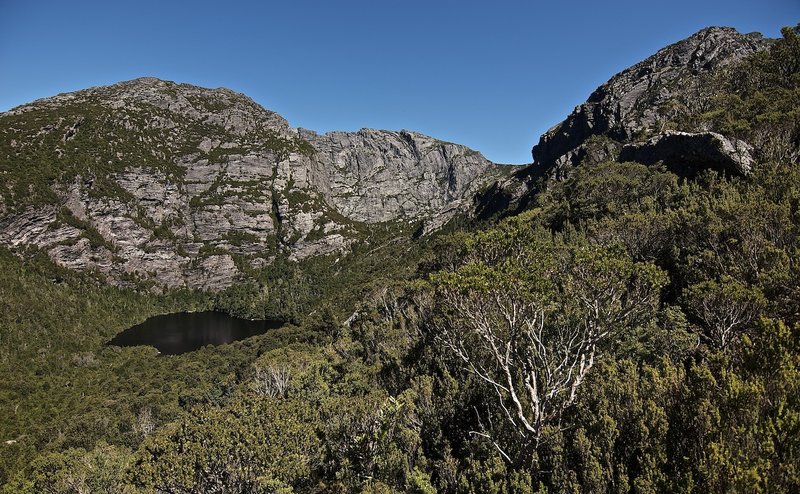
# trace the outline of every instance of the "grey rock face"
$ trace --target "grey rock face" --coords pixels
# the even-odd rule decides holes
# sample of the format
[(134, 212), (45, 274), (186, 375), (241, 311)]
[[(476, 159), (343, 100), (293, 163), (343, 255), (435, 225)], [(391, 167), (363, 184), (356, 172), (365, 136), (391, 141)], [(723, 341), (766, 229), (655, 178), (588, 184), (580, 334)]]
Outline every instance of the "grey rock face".
[(453, 207), (484, 183), (481, 178), (490, 172), (491, 165), (481, 154), (459, 145), (443, 142), (415, 132), (403, 131), (397, 132), (368, 129), (363, 129), (355, 133), (337, 132), (320, 135), (304, 130), (298, 131), (298, 136), (310, 143), (317, 151), (309, 161), (309, 165), (314, 171), (310, 179), (312, 184), (338, 212), (353, 220), (371, 223), (389, 221), (401, 218), (421, 218)]
[(720, 134), (711, 132), (699, 133), (673, 132), (658, 135), (641, 144), (626, 145), (620, 154), (619, 161), (634, 161), (645, 164), (663, 163), (671, 170), (679, 174), (691, 174), (699, 170), (710, 167), (730, 174), (747, 175), (751, 172), (754, 161), (751, 155), (753, 147), (740, 140), (727, 138)]
[[(394, 132), (364, 129), (354, 133), (334, 132), (323, 135), (290, 127), (285, 120), (245, 96), (226, 89), (208, 89), (146, 78), (38, 100), (0, 115), (0, 142), (13, 150), (53, 142), (48, 136), (58, 136), (50, 165), (79, 170), (52, 186), (57, 200), (21, 208), (4, 206), (20, 200), (0, 192), (0, 242), (14, 248), (33, 246), (46, 251), (57, 264), (76, 269), (97, 271), (118, 285), (148, 280), (159, 286), (220, 290), (243, 278), (247, 267), (260, 268), (282, 252), (294, 260), (346, 251), (367, 224), (382, 222), (417, 222), (469, 207), (468, 196), (493, 177), (497, 168), (474, 150), (411, 132)], [(30, 162), (11, 163), (9, 167), (31, 166)]]
[(633, 143), (666, 131), (662, 126), (672, 118), (671, 112), (677, 111), (673, 104), (677, 98), (696, 93), (701, 98), (703, 78), (717, 70), (767, 47), (770, 42), (757, 33), (743, 35), (731, 28), (713, 27), (703, 30), (686, 39), (667, 47), (645, 60), (616, 75), (600, 87), (565, 120), (543, 134), (532, 152), (536, 166), (547, 168), (574, 165), (581, 158), (581, 146), (592, 136), (603, 136), (620, 143)]
[[(714, 87), (707, 84), (719, 71), (769, 46), (772, 40), (765, 39), (757, 33), (743, 35), (731, 28), (712, 27), (702, 30), (686, 39), (666, 47), (647, 59), (619, 73), (597, 89), (563, 121), (546, 132), (532, 150), (534, 163), (495, 183), (477, 198), (476, 213), (481, 219), (501, 216), (525, 209), (539, 188), (539, 181), (544, 177), (559, 179), (566, 177), (574, 166), (609, 161), (639, 161), (645, 163), (663, 163), (680, 175), (691, 175), (703, 168), (712, 168), (734, 174), (748, 174), (753, 166), (752, 149), (747, 143), (711, 132), (709, 128), (694, 129), (690, 132), (679, 132), (669, 128), (682, 113), (699, 114), (703, 102), (714, 95)], [(687, 107), (687, 102), (696, 106)]]

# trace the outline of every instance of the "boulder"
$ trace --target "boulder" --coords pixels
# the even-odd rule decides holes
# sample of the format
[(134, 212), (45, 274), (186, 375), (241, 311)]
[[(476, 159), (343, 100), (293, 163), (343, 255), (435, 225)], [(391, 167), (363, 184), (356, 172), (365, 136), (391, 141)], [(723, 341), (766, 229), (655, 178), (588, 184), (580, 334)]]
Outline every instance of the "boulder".
[(691, 176), (704, 169), (713, 169), (727, 174), (740, 175), (747, 175), (751, 172), (754, 162), (752, 155), (752, 147), (743, 141), (726, 137), (715, 132), (692, 133), (672, 131), (657, 135), (643, 143), (624, 146), (619, 157), (619, 161), (635, 161), (647, 165), (662, 163), (671, 171), (681, 176)]

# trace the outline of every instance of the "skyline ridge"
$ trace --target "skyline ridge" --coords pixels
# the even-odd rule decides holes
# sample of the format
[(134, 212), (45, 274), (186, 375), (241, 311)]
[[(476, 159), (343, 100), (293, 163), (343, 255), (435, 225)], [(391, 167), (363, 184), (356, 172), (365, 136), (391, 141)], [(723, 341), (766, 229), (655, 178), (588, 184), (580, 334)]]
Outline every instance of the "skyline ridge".
[(145, 1), (138, 7), (87, 2), (72, 7), (48, 1), (33, 6), (0, 4), (0, 71), (9, 75), (0, 82), (0, 112), (48, 95), (147, 76), (211, 87), (225, 87), (247, 95), (264, 107), (281, 114), (295, 126), (323, 133), (335, 130), (352, 131), (362, 128), (410, 129), (448, 141), (463, 143), (499, 163), (529, 163), (531, 144), (585, 100), (594, 89), (612, 76), (664, 47), (709, 26), (730, 26), (742, 33), (759, 32), (770, 38), (779, 37), (780, 28), (800, 20), (800, 6), (793, 2), (779, 0), (753, 5), (746, 2), (671, 3), (643, 10), (629, 0), (608, 5), (534, 6), (513, 2), (490, 8), (480, 4), (443, 2), (432, 5), (413, 1), (398, 9), (356, 1), (333, 6), (235, 2), (223, 10), (209, 2), (196, 2), (191, 9)]

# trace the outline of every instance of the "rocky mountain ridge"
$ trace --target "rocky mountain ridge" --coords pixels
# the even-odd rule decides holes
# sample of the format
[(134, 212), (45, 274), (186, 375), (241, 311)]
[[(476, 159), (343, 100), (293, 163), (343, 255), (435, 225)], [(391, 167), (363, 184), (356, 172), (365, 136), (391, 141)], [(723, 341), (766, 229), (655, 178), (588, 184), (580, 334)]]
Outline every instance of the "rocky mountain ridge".
[(764, 38), (760, 33), (742, 34), (730, 27), (708, 27), (685, 39), (667, 46), (648, 58), (615, 75), (597, 89), (564, 120), (544, 133), (532, 150), (533, 164), (494, 184), (481, 197), (478, 215), (488, 217), (499, 212), (517, 211), (525, 207), (541, 178), (565, 179), (574, 166), (611, 161), (636, 161), (646, 164), (661, 164), (678, 175), (689, 176), (708, 168), (732, 175), (749, 175), (755, 161), (753, 145), (735, 137), (719, 133), (711, 122), (697, 121), (697, 115), (703, 114), (719, 90), (717, 78), (747, 58), (768, 48), (774, 40)]
[(322, 134), (291, 127), (286, 120), (239, 93), (145, 78), (43, 99), (0, 114), (0, 167), (4, 188), (0, 194), (0, 242), (20, 251), (30, 247), (45, 251), (60, 266), (99, 272), (115, 284), (150, 283), (158, 287), (224, 288), (271, 264), (277, 256), (299, 259), (346, 252), (379, 229), (411, 237), (411, 231), (431, 232), (460, 212), (481, 220), (527, 208), (539, 179), (568, 177), (571, 168), (582, 164), (628, 160), (661, 165), (685, 177), (709, 168), (733, 175), (749, 175), (761, 150), (736, 136), (721, 132), (712, 119), (702, 117), (717, 95), (719, 79), (742, 62), (763, 51), (774, 42), (756, 34), (741, 34), (730, 28), (711, 27), (669, 46), (610, 79), (564, 120), (543, 135), (533, 150), (534, 165), (518, 168), (496, 166), (471, 149), (408, 131), (365, 130)]
[(44, 250), (56, 263), (70, 268), (102, 272), (112, 283), (151, 282), (159, 286), (217, 289), (229, 286), (251, 269), (260, 269), (278, 254), (298, 259), (344, 251), (377, 223), (409, 224), (453, 214), (469, 206), (469, 197), (502, 170), (475, 151), (413, 132), (364, 129), (353, 133), (335, 132), (322, 135), (289, 126), (286, 120), (242, 95), (226, 89), (209, 89), (145, 78), (39, 100), (0, 115), (0, 167), (5, 177), (0, 206), (0, 242), (18, 249), (29, 246)]
[[(532, 150), (535, 166), (546, 168), (559, 168), (576, 164), (585, 159), (596, 160), (615, 158), (612, 153), (608, 155), (586, 141), (593, 137), (612, 142), (609, 151), (618, 150), (621, 145), (642, 142), (669, 130), (688, 131), (669, 127), (679, 113), (697, 111), (708, 96), (705, 85), (708, 76), (768, 47), (771, 41), (757, 33), (741, 34), (731, 27), (708, 27), (685, 39), (661, 49), (655, 54), (616, 75), (597, 89), (563, 121), (544, 133)], [(689, 104), (698, 108), (688, 108)]]

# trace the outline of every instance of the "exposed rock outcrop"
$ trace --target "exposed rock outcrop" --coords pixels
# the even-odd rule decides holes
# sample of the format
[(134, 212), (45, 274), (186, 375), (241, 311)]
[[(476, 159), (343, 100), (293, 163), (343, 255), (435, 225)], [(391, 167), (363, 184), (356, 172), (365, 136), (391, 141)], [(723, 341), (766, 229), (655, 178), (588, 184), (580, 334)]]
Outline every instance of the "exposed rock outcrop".
[(691, 176), (701, 170), (710, 168), (730, 174), (747, 175), (753, 167), (753, 151), (749, 143), (716, 133), (709, 127), (681, 129), (679, 123), (687, 116), (702, 114), (702, 105), (717, 94), (713, 78), (723, 75), (723, 71), (751, 55), (769, 47), (773, 40), (765, 39), (759, 33), (741, 34), (732, 28), (710, 27), (664, 48), (645, 60), (619, 73), (597, 89), (563, 121), (546, 132), (532, 150), (534, 163), (493, 184), (476, 197), (475, 211), (478, 218), (489, 218), (513, 214), (526, 208), (539, 188), (537, 184), (544, 178), (561, 179), (567, 177), (574, 166), (612, 161), (638, 161), (648, 164), (663, 163), (678, 175)]
[[(55, 262), (70, 268), (101, 272), (117, 285), (150, 280), (158, 286), (220, 289), (231, 285), (249, 269), (263, 266), (282, 253), (296, 259), (344, 251), (376, 222), (414, 223), (468, 208), (470, 195), (497, 174), (497, 167), (473, 150), (416, 133), (373, 130), (320, 134), (290, 127), (280, 115), (265, 109), (243, 95), (222, 88), (213, 90), (147, 78), (42, 99), (0, 115), (0, 146), (9, 153), (0, 156), (2, 168), (11, 171), (0, 195), (0, 242), (11, 247), (33, 246), (46, 251)], [(57, 176), (53, 184), (37, 181), (39, 176)]]
[(405, 218), (418, 218), (449, 209), (476, 190), (485, 181), (480, 178), (492, 172), (490, 164), (481, 154), (463, 146), (445, 142), (414, 132), (404, 131), (396, 132), (368, 129), (363, 129), (355, 133), (335, 132), (322, 135), (300, 129), (298, 136), (312, 145), (316, 151), (308, 163), (316, 171), (311, 183), (338, 212), (354, 220), (373, 223)]
[(667, 168), (679, 174), (692, 175), (703, 169), (715, 169), (728, 174), (747, 175), (751, 172), (753, 166), (752, 147), (741, 140), (727, 138), (720, 134), (711, 132), (691, 133), (672, 131), (652, 137), (644, 143), (625, 145), (620, 154), (618, 161), (634, 161), (645, 164), (663, 163)]
[[(695, 99), (699, 101), (708, 96), (702, 83), (714, 71), (733, 63), (769, 46), (770, 41), (757, 33), (741, 34), (732, 28), (713, 27), (704, 29), (688, 38), (664, 48), (654, 55), (616, 75), (592, 93), (588, 100), (573, 111), (565, 120), (546, 132), (532, 150), (535, 166), (548, 169), (574, 165), (585, 159), (586, 142), (593, 136), (602, 136), (617, 143), (630, 144), (645, 140), (666, 130), (665, 125), (675, 117), (675, 113), (685, 110), (685, 101)], [(608, 158), (601, 155), (597, 159), (603, 160)]]

